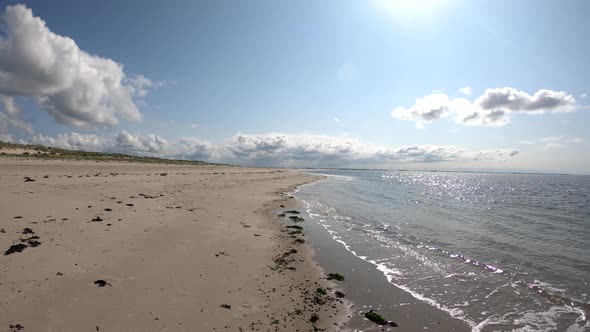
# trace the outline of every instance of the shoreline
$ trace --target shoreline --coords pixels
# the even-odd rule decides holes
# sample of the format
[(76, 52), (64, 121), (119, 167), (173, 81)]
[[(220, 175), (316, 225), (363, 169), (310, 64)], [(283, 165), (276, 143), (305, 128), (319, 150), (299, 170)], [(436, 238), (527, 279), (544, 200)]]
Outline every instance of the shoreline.
[[(409, 292), (392, 284), (376, 265), (357, 256), (346, 248), (344, 244), (336, 241), (328, 231), (318, 222), (317, 217), (312, 217), (308, 208), (303, 200), (297, 198), (298, 208), (304, 211), (305, 217), (311, 219), (306, 225), (311, 229), (310, 244), (314, 253), (314, 260), (325, 269), (343, 274), (346, 278), (341, 287), (350, 303), (352, 312), (347, 321), (342, 324), (342, 331), (381, 331), (386, 330), (391, 331), (400, 330), (414, 332), (422, 331), (426, 329), (438, 331), (471, 331), (472, 329), (467, 322), (453, 317), (447, 312), (429, 304), (417, 298)], [(363, 317), (362, 313), (372, 309), (382, 314), (385, 319), (396, 322), (400, 327), (384, 327), (373, 324)], [(314, 185), (316, 182), (304, 184), (303, 186)], [(325, 178), (330, 175), (321, 175)]]
[[(316, 294), (319, 287), (330, 291), (336, 284), (326, 280), (320, 267), (313, 261), (311, 248), (296, 241), (274, 212), (296, 200), (277, 195), (315, 179), (314, 176), (272, 169), (220, 166), (198, 166), (114, 163), (83, 161), (12, 160), (0, 158), (0, 248), (3, 253), (14, 245), (23, 244), (24, 250), (1, 256), (0, 309), (0, 329), (21, 326), (23, 331), (59, 330), (64, 331), (162, 331), (223, 330), (335, 330), (346, 314), (345, 303), (329, 294), (318, 302)], [(288, 262), (279, 269), (276, 262)], [(309, 322), (315, 314), (318, 319), (313, 323)]]

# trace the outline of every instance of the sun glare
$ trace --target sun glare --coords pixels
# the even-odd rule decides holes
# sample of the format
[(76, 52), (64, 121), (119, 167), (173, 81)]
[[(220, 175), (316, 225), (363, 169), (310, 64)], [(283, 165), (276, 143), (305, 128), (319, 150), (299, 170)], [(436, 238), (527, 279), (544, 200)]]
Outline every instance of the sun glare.
[(376, 0), (380, 7), (389, 12), (397, 16), (423, 16), (432, 14), (436, 10), (449, 1), (450, 0)]

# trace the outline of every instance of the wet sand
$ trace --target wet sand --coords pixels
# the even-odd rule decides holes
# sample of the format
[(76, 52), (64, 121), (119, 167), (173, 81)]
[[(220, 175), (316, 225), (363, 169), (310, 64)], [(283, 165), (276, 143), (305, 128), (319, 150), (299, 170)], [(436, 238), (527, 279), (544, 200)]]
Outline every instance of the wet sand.
[[(219, 330), (242, 331), (309, 331), (315, 328), (333, 331), (346, 314), (345, 305), (333, 295), (335, 283), (326, 280), (323, 270), (311, 260), (312, 252), (305, 242), (308, 232), (299, 234), (275, 213), (295, 201), (282, 194), (299, 184), (315, 181), (317, 177), (278, 170), (219, 166), (181, 166), (167, 165), (0, 159), (0, 331), (206, 331)], [(317, 288), (325, 289), (327, 295), (317, 296)]]

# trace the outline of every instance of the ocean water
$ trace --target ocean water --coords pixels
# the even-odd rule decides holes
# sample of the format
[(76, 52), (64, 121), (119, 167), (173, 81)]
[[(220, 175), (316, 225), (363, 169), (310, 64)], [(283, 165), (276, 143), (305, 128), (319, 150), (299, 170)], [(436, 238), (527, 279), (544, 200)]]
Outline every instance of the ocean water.
[(469, 324), (474, 331), (590, 331), (590, 176), (400, 171), (322, 171), (311, 172), (329, 176), (325, 180), (301, 187), (295, 194), (306, 206), (310, 216), (330, 232), (333, 238), (358, 257), (375, 265), (391, 284)]

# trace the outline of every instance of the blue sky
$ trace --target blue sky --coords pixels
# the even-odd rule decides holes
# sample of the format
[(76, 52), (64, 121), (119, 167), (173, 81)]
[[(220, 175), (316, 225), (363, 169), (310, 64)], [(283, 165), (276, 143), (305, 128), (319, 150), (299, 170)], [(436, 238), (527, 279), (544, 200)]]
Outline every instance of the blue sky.
[[(448, 168), (488, 168), (590, 173), (590, 132), (585, 128), (590, 118), (590, 80), (590, 45), (588, 40), (590, 5), (587, 1), (499, 1), (425, 0), (409, 2), (392, 0), (283, 1), (108, 1), (6, 1), (7, 5), (22, 4), (17, 11), (4, 10), (0, 48), (0, 91), (4, 106), (0, 118), (0, 136), (6, 140), (30, 142), (67, 147), (233, 162), (247, 165)], [(80, 52), (121, 64), (121, 69), (101, 66), (93, 78), (75, 76), (86, 66), (67, 61)], [(45, 31), (31, 30), (31, 35), (17, 34), (35, 17), (45, 22)], [(79, 50), (63, 52), (62, 42), (46, 37), (51, 34), (70, 38)], [(70, 108), (70, 101), (85, 95), (84, 91), (96, 94), (98, 100)], [(104, 76), (118, 78), (122, 86), (104, 88)], [(88, 90), (79, 90), (76, 79), (82, 79)], [(32, 46), (19, 49), (19, 38)], [(48, 84), (36, 84), (42, 76)]]

